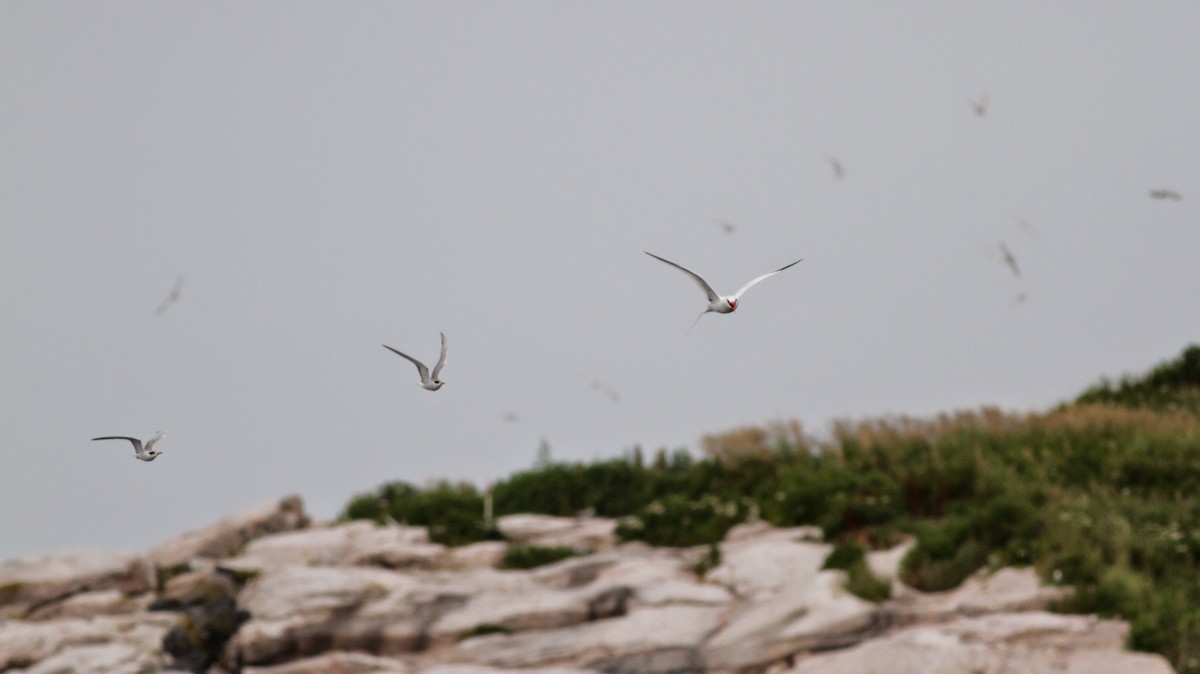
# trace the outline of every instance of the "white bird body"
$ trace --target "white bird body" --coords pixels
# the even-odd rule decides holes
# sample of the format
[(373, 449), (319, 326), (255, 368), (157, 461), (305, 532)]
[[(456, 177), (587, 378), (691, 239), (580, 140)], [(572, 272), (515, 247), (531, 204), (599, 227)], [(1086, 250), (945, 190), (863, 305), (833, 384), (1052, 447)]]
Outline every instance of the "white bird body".
[(439, 375), (447, 360), (447, 343), (443, 332), (441, 336), (441, 350), (439, 359), (431, 372), (425, 364), (414, 358), (387, 345), (382, 346), (408, 360), (415, 365), (421, 378), (421, 386), (427, 390), (435, 391), (441, 388), (446, 382), (439, 379)]
[(735, 312), (738, 306), (741, 296), (756, 284), (770, 277), (799, 263), (802, 259), (791, 263), (774, 271), (752, 279), (732, 295), (724, 296), (719, 295), (702, 277), (687, 268), (648, 252), (644, 251), (648, 255), (680, 270), (689, 275), (706, 294), (708, 301), (708, 306), (705, 311), (701, 313), (700, 317), (709, 312), (724, 314)]
[(104, 436), (91, 439), (92, 441), (117, 439), (130, 441), (134, 447), (136, 459), (148, 462), (153, 460), (163, 452), (154, 449), (154, 445), (161, 439), (166, 436), (166, 432), (159, 430), (156, 435), (144, 444), (140, 439), (126, 436)]

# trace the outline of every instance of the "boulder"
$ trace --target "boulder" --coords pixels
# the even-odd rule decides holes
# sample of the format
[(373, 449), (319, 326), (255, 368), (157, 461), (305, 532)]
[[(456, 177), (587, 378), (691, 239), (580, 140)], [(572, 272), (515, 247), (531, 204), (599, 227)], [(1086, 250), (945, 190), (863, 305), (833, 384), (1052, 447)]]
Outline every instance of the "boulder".
[(602, 670), (609, 673), (624, 672), (644, 674), (667, 672), (701, 671), (703, 662), (697, 647), (720, 623), (722, 608), (701, 606), (668, 606), (639, 609), (622, 617), (586, 623), (563, 629), (483, 636), (463, 641), (459, 646), (460, 652), (469, 659), (496, 667), (521, 668), (564, 664)]
[(292, 661), (284, 664), (266, 667), (247, 667), (242, 670), (242, 674), (409, 674), (413, 671), (406, 664), (394, 659), (374, 656), (362, 653), (335, 651), (315, 657)]
[(238, 552), (247, 542), (267, 534), (305, 528), (311, 521), (304, 511), (303, 503), (299, 496), (290, 496), (277, 501), (262, 504), (237, 514), (225, 518), (213, 525), (169, 539), (152, 548), (145, 557), (157, 568), (171, 568), (186, 564), (194, 558), (222, 559)]
[(704, 661), (714, 668), (737, 669), (765, 665), (800, 651), (842, 648), (855, 643), (878, 631), (880, 627), (875, 606), (850, 594), (843, 589), (844, 573), (840, 571), (824, 571), (808, 578), (807, 582), (788, 584), (771, 594), (762, 594), (738, 607), (725, 626), (703, 645)]
[(113, 588), (76, 594), (55, 602), (42, 605), (30, 611), (25, 619), (32, 620), (49, 620), (67, 618), (86, 618), (103, 615), (131, 614), (147, 608), (151, 599), (149, 594), (134, 599), (117, 589)]
[(892, 580), (894, 589), (899, 583), (900, 568), (904, 558), (915, 545), (915, 539), (909, 538), (899, 544), (885, 550), (870, 551), (866, 557), (867, 565), (872, 574), (879, 578)]
[[(165, 634), (178, 623), (178, 616), (164, 614), (142, 614), (131, 616), (106, 616), (84, 619), (77, 618), (31, 622), (18, 620), (0, 621), (0, 671), (33, 667), (62, 653), (65, 661), (73, 658), (65, 652), (72, 649), (113, 644), (128, 647), (144, 655), (139, 661), (162, 663), (161, 646)], [(128, 649), (121, 648), (107, 653), (106, 657), (117, 657), (118, 652), (127, 653)]]
[(162, 591), (152, 607), (154, 609), (178, 610), (202, 604), (222, 596), (236, 598), (239, 589), (232, 578), (215, 567), (211, 567), (184, 573), (174, 577), (165, 583)]
[(445, 551), (444, 545), (430, 544), (426, 528), (420, 527), (408, 527), (395, 524), (380, 525), (367, 521), (352, 521), (325, 528), (314, 528), (298, 531), (264, 536), (248, 543), (233, 563), (240, 568), (254, 567), (260, 569), (299, 564), (331, 565), (375, 565), (390, 568), (430, 568)]
[[(231, 661), (246, 664), (274, 664), (290, 657), (316, 654), (338, 644), (352, 650), (351, 646), (376, 640), (375, 645), (382, 650), (382, 640), (400, 638), (404, 645), (396, 648), (401, 651), (411, 647), (415, 636), (407, 621), (415, 615), (419, 602), (408, 600), (410, 595), (420, 588), (420, 581), (412, 577), (385, 570), (360, 567), (321, 567), (289, 566), (264, 573), (250, 582), (238, 598), (241, 605), (252, 617), (228, 644), (228, 655)], [(395, 609), (354, 619), (362, 607), (378, 602), (390, 595), (394, 597), (385, 606)]]
[(553, 547), (568, 547), (583, 551), (597, 551), (610, 549), (615, 546), (617, 540), (615, 532), (617, 521), (612, 519), (589, 517), (572, 518), (535, 514), (515, 514), (496, 519), (496, 528), (510, 541), (517, 544)]
[(1000, 674), (1173, 674), (1170, 665), (1161, 656), (1122, 651), (1127, 628), (1122, 622), (1097, 620), (1091, 617), (1031, 612), (959, 619), (942, 625), (909, 628), (839, 652), (815, 654), (802, 658), (787, 674), (972, 674), (979, 672)]
[(942, 593), (922, 593), (911, 591), (900, 596), (885, 607), (889, 620), (896, 626), (943, 621), (962, 615), (976, 615), (992, 613), (1038, 610), (1045, 608), (1050, 601), (1061, 599), (1070, 593), (1070, 588), (1045, 585), (1032, 568), (1012, 568), (1006, 567), (993, 572), (986, 571), (973, 575), (957, 588)]
[(13, 674), (142, 674), (149, 671), (160, 671), (165, 666), (161, 653), (150, 652), (125, 643), (106, 643), (94, 645), (81, 645), (60, 651), (29, 668), (9, 671)]
[(765, 525), (744, 525), (738, 535), (720, 544), (721, 563), (706, 575), (708, 581), (723, 585), (739, 597), (751, 597), (762, 594), (773, 594), (786, 586), (808, 584), (820, 570), (833, 546), (822, 543), (808, 542), (802, 539), (812, 532), (807, 528), (773, 529)]
[(127, 595), (145, 592), (155, 587), (155, 570), (139, 556), (117, 552), (93, 550), (73, 550), (0, 561), (0, 617), (19, 617), (38, 607), (82, 592), (113, 589)]
[(502, 541), (482, 541), (468, 545), (447, 549), (440, 559), (438, 567), (449, 570), (466, 571), (487, 568), (496, 568), (501, 562), (509, 543)]
[(421, 669), (419, 674), (600, 674), (599, 670), (593, 669), (577, 669), (573, 667), (535, 667), (531, 669), (508, 669), (501, 667), (488, 667), (484, 664), (440, 664), (427, 669)]

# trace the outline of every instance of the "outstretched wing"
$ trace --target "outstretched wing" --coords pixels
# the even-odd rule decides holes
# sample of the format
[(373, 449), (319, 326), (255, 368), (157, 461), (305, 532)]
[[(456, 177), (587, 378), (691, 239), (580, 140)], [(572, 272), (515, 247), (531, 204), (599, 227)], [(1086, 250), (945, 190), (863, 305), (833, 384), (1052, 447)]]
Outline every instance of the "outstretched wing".
[(154, 437), (147, 441), (145, 448), (147, 452), (151, 451), (155, 444), (167, 434), (163, 431), (159, 430)]
[(715, 302), (721, 298), (704, 279), (694, 272), (682, 266), (653, 254), (647, 251), (643, 251), (648, 255), (658, 260), (674, 267), (691, 276), (706, 294), (710, 302)]
[(429, 370), (424, 364), (408, 355), (386, 345), (381, 345), (394, 353), (401, 356), (413, 363), (416, 367), (423, 382), (431, 381)]
[(103, 436), (101, 437), (93, 438), (92, 441), (101, 440), (120, 439), (130, 441), (133, 445), (137, 453), (142, 453), (143, 449), (142, 441), (136, 438), (125, 436)]
[(445, 366), (447, 358), (447, 342), (444, 333), (440, 333), (441, 337), (441, 349), (439, 358), (432, 372), (432, 379), (437, 380), (442, 369)]
[(733, 299), (738, 299), (749, 289), (756, 284), (766, 279), (795, 265), (802, 261), (802, 259), (800, 259), (776, 270), (758, 277), (750, 281), (737, 291), (737, 292), (733, 297)]

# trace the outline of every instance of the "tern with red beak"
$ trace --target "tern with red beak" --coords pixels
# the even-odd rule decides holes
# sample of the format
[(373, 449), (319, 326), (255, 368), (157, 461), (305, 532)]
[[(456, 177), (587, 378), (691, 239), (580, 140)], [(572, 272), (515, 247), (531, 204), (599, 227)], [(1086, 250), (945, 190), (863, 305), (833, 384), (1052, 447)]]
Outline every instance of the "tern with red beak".
[(163, 452), (154, 449), (154, 445), (167, 434), (161, 430), (143, 446), (143, 442), (140, 439), (126, 436), (104, 436), (91, 439), (92, 441), (117, 439), (130, 441), (134, 447), (136, 459), (148, 462), (153, 460)]
[(387, 345), (382, 345), (387, 349), (399, 355), (413, 363), (416, 367), (421, 378), (421, 386), (427, 390), (435, 391), (441, 388), (446, 382), (439, 379), (439, 375), (446, 362), (447, 356), (447, 343), (444, 334), (441, 333), (441, 349), (440, 356), (431, 374), (427, 366), (414, 358)]
[(703, 278), (694, 272), (680, 265), (648, 252), (644, 251), (648, 255), (658, 260), (674, 267), (689, 275), (700, 287), (706, 294), (709, 305), (697, 318), (693, 325), (705, 314), (711, 312), (724, 314), (733, 312), (737, 309), (741, 296), (753, 286), (766, 279), (799, 263), (802, 259), (789, 264), (774, 271), (755, 278), (748, 282), (734, 294), (729, 296), (720, 296), (714, 290)]

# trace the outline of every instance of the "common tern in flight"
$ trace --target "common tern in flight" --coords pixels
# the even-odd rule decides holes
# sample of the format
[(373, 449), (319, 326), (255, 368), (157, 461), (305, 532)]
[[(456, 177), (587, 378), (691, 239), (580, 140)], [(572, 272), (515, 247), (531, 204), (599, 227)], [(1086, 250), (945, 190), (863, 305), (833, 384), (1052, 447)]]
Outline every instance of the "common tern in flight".
[(706, 294), (708, 299), (708, 306), (693, 323), (693, 327), (703, 315), (710, 312), (721, 313), (732, 313), (737, 309), (740, 298), (743, 294), (756, 284), (768, 278), (799, 263), (802, 259), (789, 264), (774, 271), (755, 278), (748, 282), (734, 294), (729, 296), (720, 296), (713, 289), (702, 277), (687, 268), (648, 252), (643, 251), (648, 255), (680, 270), (691, 276), (694, 280)]
[(161, 316), (171, 304), (178, 301), (180, 296), (180, 292), (183, 285), (184, 279), (183, 277), (178, 277), (174, 286), (170, 293), (159, 306), (156, 311), (156, 316)]
[(1014, 275), (1015, 277), (1019, 278), (1021, 274), (1015, 257), (1004, 241), (1000, 241), (998, 247), (1005, 265), (1007, 265)]
[(984, 117), (987, 113), (989, 103), (989, 99), (987, 93), (984, 93), (979, 101), (972, 101), (971, 105), (975, 113), (979, 117)]
[(141, 439), (125, 436), (105, 436), (93, 438), (92, 441), (117, 439), (131, 441), (135, 450), (135, 458), (147, 462), (152, 461), (163, 452), (154, 449), (154, 445), (161, 439), (166, 436), (166, 432), (159, 430), (155, 436), (146, 442), (144, 446)]
[(416, 367), (421, 378), (421, 386), (426, 389), (431, 391), (435, 391), (441, 388), (445, 382), (439, 379), (439, 374), (446, 362), (447, 356), (447, 345), (444, 333), (441, 333), (441, 351), (439, 359), (431, 374), (427, 366), (414, 358), (387, 345), (382, 345), (387, 349), (403, 357), (413, 363)]
[(845, 174), (844, 168), (840, 161), (835, 157), (831, 156), (827, 156), (826, 159), (830, 165), (834, 178), (839, 181), (843, 179)]

